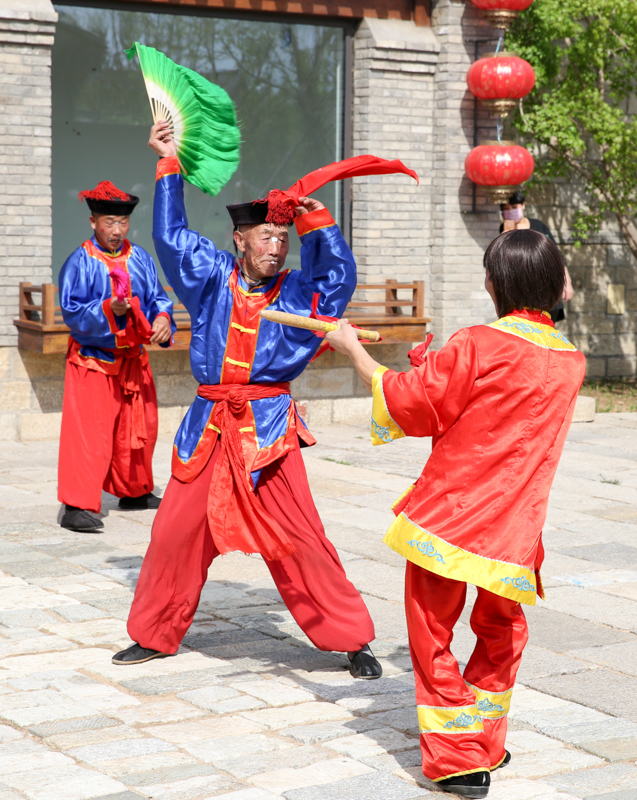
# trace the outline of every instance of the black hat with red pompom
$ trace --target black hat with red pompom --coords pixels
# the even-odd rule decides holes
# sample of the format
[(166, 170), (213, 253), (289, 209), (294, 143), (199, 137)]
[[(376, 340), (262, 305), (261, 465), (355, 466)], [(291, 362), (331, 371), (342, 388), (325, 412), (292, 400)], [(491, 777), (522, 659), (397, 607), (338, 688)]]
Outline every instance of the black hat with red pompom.
[(79, 201), (86, 200), (88, 206), (93, 213), (117, 216), (129, 216), (139, 202), (139, 198), (118, 189), (109, 181), (102, 181), (92, 190), (81, 191), (78, 195)]

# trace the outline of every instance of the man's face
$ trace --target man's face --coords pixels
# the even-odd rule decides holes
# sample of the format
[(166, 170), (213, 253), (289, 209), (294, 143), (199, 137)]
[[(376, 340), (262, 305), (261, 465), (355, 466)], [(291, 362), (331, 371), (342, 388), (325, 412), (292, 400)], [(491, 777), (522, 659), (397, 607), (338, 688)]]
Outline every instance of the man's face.
[(95, 214), (90, 217), (90, 224), (100, 245), (106, 249), (113, 251), (118, 251), (128, 234), (130, 225), (130, 216), (119, 216), (100, 214)]
[(234, 240), (238, 250), (243, 256), (243, 269), (245, 274), (254, 280), (258, 280), (273, 276), (283, 268), (289, 249), (289, 234), (287, 226), (277, 226), (268, 223), (254, 226), (243, 226), (234, 233)]
[(524, 214), (525, 208), (525, 203), (519, 204), (508, 204), (508, 203), (500, 206), (502, 212), (514, 209), (522, 209), (522, 210)]

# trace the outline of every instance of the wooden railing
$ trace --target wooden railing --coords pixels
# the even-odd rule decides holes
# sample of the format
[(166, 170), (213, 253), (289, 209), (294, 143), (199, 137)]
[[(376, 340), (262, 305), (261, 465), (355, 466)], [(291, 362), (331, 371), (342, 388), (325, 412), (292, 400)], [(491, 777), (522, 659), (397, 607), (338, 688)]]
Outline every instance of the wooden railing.
[[(356, 285), (357, 292), (363, 292), (367, 299), (371, 294), (382, 293), (382, 300), (353, 300), (347, 307), (346, 315), (352, 323), (373, 327), (381, 333), (385, 342), (415, 342), (424, 340), (429, 318), (424, 316), (424, 281), (402, 282), (388, 280), (384, 283)], [(60, 306), (56, 305), (57, 287), (53, 284), (34, 285), (29, 282), (20, 282), (19, 317), (14, 323), (18, 329), (18, 348), (45, 353), (66, 353), (69, 330), (63, 321)], [(174, 316), (177, 327), (174, 342), (175, 349), (189, 349), (191, 320), (183, 304), (174, 302)], [(398, 299), (398, 292), (411, 294), (410, 299)], [(40, 296), (40, 303), (34, 302), (34, 295)], [(166, 292), (172, 292), (171, 286), (164, 286)], [(149, 349), (158, 349), (156, 345)]]

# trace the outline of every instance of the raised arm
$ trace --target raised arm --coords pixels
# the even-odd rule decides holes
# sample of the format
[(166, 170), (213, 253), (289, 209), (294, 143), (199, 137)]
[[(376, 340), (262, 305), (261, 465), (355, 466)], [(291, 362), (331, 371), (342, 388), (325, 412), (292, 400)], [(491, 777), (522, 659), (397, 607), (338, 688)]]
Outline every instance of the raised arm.
[(211, 241), (188, 227), (184, 201), (184, 184), (174, 142), (170, 135), (168, 123), (159, 121), (152, 127), (149, 146), (161, 157), (157, 167), (153, 222), (153, 237), (157, 254), (164, 272), (176, 294), (190, 311), (198, 305), (204, 286), (216, 271), (223, 257)]

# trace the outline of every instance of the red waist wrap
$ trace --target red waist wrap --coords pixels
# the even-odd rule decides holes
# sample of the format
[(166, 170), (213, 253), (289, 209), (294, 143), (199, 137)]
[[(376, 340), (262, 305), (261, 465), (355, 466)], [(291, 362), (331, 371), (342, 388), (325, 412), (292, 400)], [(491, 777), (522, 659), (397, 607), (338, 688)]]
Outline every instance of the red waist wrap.
[(213, 473), (208, 496), (207, 512), (209, 525), (216, 546), (221, 554), (239, 550), (246, 553), (259, 553), (268, 560), (282, 559), (294, 552), (295, 548), (279, 524), (269, 515), (258, 501), (250, 487), (239, 427), (238, 417), (248, 402), (268, 397), (274, 397), (290, 393), (289, 383), (271, 383), (267, 384), (234, 384), (200, 385), (197, 392), (200, 397), (216, 403), (213, 414), (214, 423), (220, 430), (219, 445), (221, 449)]
[(80, 351), (82, 346), (70, 335), (69, 340), (68, 358), (72, 363), (116, 377), (121, 386), (124, 402), (130, 403), (132, 408), (131, 449), (143, 449), (147, 441), (147, 435), (142, 394), (143, 368), (148, 362), (148, 356), (142, 345), (149, 343), (152, 333), (152, 327), (141, 310), (138, 297), (128, 298), (131, 306), (126, 315), (127, 321), (126, 328), (119, 332), (116, 341), (123, 341), (127, 344), (122, 347), (100, 349), (113, 354), (115, 361), (111, 363), (82, 355)]

